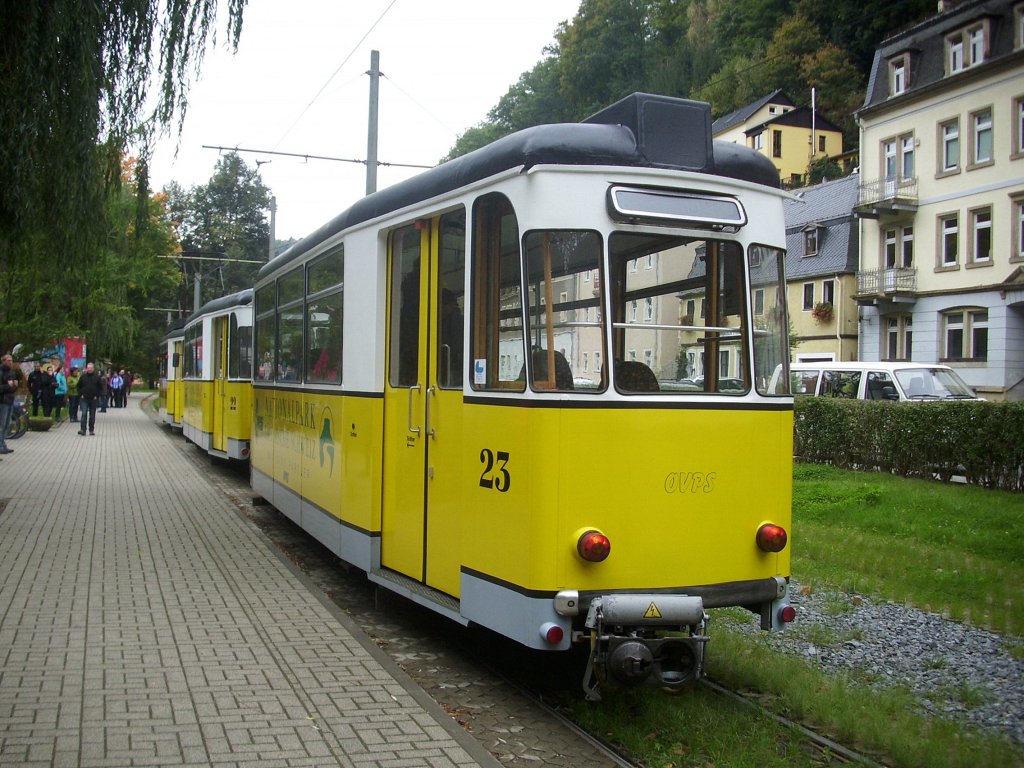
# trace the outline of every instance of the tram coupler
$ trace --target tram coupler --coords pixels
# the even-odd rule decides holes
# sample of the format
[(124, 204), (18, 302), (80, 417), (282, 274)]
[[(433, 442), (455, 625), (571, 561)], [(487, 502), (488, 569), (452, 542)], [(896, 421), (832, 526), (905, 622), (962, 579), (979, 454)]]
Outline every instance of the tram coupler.
[[(590, 630), (591, 650), (583, 683), (588, 700), (600, 700), (599, 685), (628, 687), (637, 686), (655, 687), (673, 691), (689, 687), (702, 676), (704, 647), (708, 639), (705, 633), (708, 616), (703, 609), (702, 598), (682, 595), (630, 595), (603, 595), (591, 600), (585, 626)], [(665, 635), (669, 632), (687, 633), (681, 636)]]

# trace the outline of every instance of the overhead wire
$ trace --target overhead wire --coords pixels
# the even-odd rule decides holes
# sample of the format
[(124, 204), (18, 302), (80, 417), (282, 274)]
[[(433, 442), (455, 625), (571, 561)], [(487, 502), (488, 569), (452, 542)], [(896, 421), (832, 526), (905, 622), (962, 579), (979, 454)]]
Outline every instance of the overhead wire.
[(392, 8), (398, 0), (392, 0), (376, 20), (345, 57), (336, 69), (274, 145), (275, 151), (322, 94), (331, 82), (357, 51), (362, 44)]

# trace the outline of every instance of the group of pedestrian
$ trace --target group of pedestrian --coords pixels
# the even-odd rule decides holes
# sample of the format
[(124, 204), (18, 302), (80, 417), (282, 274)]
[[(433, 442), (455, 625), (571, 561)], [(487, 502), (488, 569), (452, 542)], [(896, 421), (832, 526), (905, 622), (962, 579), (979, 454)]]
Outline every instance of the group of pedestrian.
[(31, 415), (35, 417), (42, 411), (43, 416), (53, 418), (56, 424), (63, 422), (62, 412), (66, 403), (68, 420), (80, 424), (79, 435), (95, 435), (96, 412), (105, 412), (107, 407), (126, 408), (133, 378), (131, 371), (110, 368), (107, 374), (97, 370), (93, 363), (86, 363), (84, 370), (72, 366), (65, 375), (61, 365), (47, 364), (43, 361), (34, 363), (33, 369), (26, 377), (20, 366), (16, 365), (11, 354), (5, 354), (0, 359), (0, 454), (14, 453), (5, 443), (16, 395), (25, 390), (27, 408), (30, 399)]
[(55, 372), (53, 364), (43, 367), (42, 363), (36, 362), (33, 370), (28, 376), (28, 386), (32, 399), (32, 416), (38, 416), (41, 405), (44, 417), (53, 417), (56, 423), (62, 422), (61, 411), (68, 392), (66, 376), (59, 366)]

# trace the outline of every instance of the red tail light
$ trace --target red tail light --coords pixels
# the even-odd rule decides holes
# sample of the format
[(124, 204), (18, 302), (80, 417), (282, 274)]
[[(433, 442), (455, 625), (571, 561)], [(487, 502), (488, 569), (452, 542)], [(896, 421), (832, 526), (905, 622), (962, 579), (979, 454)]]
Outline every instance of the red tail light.
[(540, 633), (545, 642), (551, 645), (558, 645), (562, 640), (564, 636), (564, 632), (562, 628), (553, 622), (547, 622), (540, 627)]
[(779, 610), (778, 617), (784, 623), (789, 623), (794, 621), (796, 617), (796, 609), (790, 605), (786, 605)]
[(579, 537), (577, 545), (577, 551), (581, 558), (590, 562), (600, 562), (605, 560), (608, 556), (610, 552), (610, 541), (607, 536), (595, 530), (588, 530)]
[(764, 524), (758, 530), (756, 536), (756, 542), (759, 549), (766, 552), (779, 552), (783, 550), (787, 544), (788, 536), (786, 530), (780, 526), (772, 524)]

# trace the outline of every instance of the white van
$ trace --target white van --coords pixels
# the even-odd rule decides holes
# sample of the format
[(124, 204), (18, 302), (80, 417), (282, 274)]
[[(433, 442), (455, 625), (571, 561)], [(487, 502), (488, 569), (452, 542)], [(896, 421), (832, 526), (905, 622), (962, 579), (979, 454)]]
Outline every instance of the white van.
[[(797, 362), (790, 364), (790, 390), (793, 395), (811, 395), (871, 400), (910, 401), (926, 401), (956, 399), (980, 399), (952, 368), (943, 365), (907, 362)], [(775, 372), (769, 385), (769, 391), (782, 395), (781, 365)]]

